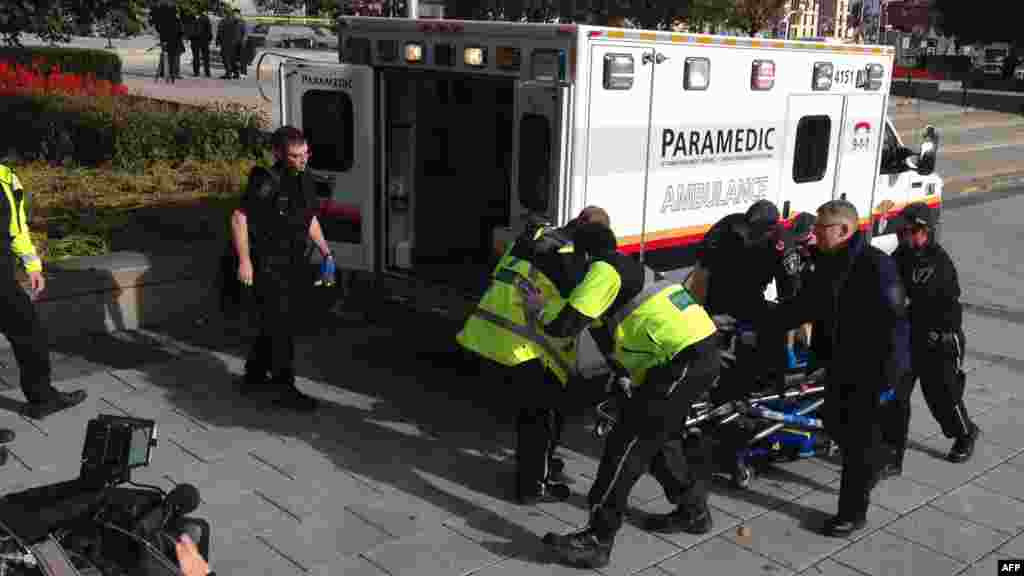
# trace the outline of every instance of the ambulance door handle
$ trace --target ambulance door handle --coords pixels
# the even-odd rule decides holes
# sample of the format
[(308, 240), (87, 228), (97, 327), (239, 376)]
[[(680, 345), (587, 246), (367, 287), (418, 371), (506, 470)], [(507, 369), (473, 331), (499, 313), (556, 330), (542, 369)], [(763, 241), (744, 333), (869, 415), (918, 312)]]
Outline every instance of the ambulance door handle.
[(644, 65), (651, 63), (652, 59), (656, 64), (660, 64), (670, 59), (663, 54), (658, 52), (649, 52), (643, 54), (642, 61)]

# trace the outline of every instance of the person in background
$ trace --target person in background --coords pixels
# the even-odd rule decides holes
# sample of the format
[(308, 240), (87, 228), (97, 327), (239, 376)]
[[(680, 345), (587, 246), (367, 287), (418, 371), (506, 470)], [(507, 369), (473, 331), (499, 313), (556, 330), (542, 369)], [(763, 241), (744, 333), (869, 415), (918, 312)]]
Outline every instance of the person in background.
[(237, 58), (239, 38), (239, 34), (237, 18), (237, 10), (231, 8), (226, 11), (225, 16), (219, 23), (216, 39), (216, 45), (220, 48), (222, 59), (225, 69), (225, 74), (220, 78), (225, 79), (233, 79), (238, 77), (238, 63)]
[(202, 12), (197, 15), (190, 13), (182, 19), (190, 45), (192, 55), (193, 75), (199, 77), (201, 64), (207, 78), (211, 77), (210, 66), (210, 46), (213, 36), (211, 20), (206, 12)]
[(945, 436), (955, 440), (946, 458), (955, 463), (965, 462), (972, 456), (979, 429), (971, 420), (963, 399), (966, 381), (963, 365), (965, 349), (965, 337), (962, 327), (962, 307), (959, 299), (961, 294), (956, 267), (948, 253), (934, 240), (935, 218), (933, 210), (924, 203), (914, 203), (905, 207), (897, 224), (900, 244), (893, 255), (910, 298), (911, 367), (900, 384), (884, 429), (888, 452), (881, 476), (888, 477), (901, 475), (911, 412), (910, 399), (915, 382), (919, 379), (925, 401)]
[(251, 56), (251, 39), (249, 35), (249, 24), (236, 12), (236, 21), (238, 42), (236, 49), (237, 51), (235, 59), (236, 65), (236, 78), (247, 79), (247, 71)]
[(877, 480), (880, 466), (881, 418), (880, 396), (909, 365), (909, 333), (907, 329), (906, 296), (896, 263), (882, 251), (872, 246), (858, 227), (858, 214), (853, 204), (842, 199), (825, 202), (818, 210), (815, 228), (818, 254), (807, 283), (794, 298), (781, 303), (772, 315), (780, 330), (795, 328), (809, 321), (815, 322), (815, 357), (826, 370), (825, 377), (826, 397), (822, 415), (828, 435), (839, 444), (843, 458), (838, 511), (825, 525), (824, 532), (833, 537), (845, 537), (865, 526), (870, 494)]

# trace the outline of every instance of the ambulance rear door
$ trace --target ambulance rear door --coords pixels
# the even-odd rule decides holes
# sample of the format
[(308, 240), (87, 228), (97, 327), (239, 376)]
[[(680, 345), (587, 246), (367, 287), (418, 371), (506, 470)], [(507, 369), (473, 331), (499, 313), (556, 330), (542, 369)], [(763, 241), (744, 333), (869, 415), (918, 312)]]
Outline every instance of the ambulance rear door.
[(375, 270), (375, 186), (373, 153), (375, 149), (374, 118), (375, 87), (373, 69), (367, 66), (329, 63), (285, 62), (279, 70), (279, 113), (284, 124), (299, 128), (304, 132), (311, 154), (307, 166), (317, 182), (317, 192), (320, 202), (317, 217), (334, 254), (339, 268), (368, 271)]

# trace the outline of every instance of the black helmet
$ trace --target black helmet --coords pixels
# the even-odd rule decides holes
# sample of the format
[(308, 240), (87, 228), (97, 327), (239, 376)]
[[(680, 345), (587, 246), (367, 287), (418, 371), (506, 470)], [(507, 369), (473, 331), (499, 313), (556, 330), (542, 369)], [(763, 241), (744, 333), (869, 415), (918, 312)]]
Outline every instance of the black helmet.
[(925, 227), (929, 229), (934, 228), (934, 215), (933, 211), (928, 205), (919, 202), (907, 205), (901, 213), (907, 224), (913, 227)]
[(745, 215), (746, 222), (750, 227), (754, 238), (762, 238), (771, 232), (775, 231), (779, 223), (780, 214), (776, 206), (770, 200), (759, 200), (752, 205), (747, 211)]
[(612, 253), (616, 250), (617, 246), (616, 238), (613, 232), (607, 227), (601, 224), (595, 223), (588, 223), (577, 226), (573, 234), (573, 239), (574, 249), (579, 253), (594, 256), (600, 256)]
[(816, 221), (816, 217), (813, 213), (804, 212), (797, 215), (793, 222), (792, 233), (796, 242), (803, 242), (807, 241), (811, 234)]

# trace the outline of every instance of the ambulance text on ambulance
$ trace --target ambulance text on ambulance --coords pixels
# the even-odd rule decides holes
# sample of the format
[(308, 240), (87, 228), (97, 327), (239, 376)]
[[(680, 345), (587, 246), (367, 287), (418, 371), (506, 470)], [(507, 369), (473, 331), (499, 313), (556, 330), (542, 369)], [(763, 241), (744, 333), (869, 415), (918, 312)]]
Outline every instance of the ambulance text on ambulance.
[(684, 165), (719, 163), (769, 159), (774, 156), (776, 127), (742, 128), (685, 129), (664, 128), (662, 132), (661, 147), (661, 167)]
[(720, 179), (706, 182), (692, 182), (667, 186), (660, 209), (660, 213), (708, 209), (719, 207), (748, 205), (768, 197), (769, 176), (758, 177), (743, 177), (724, 180)]

